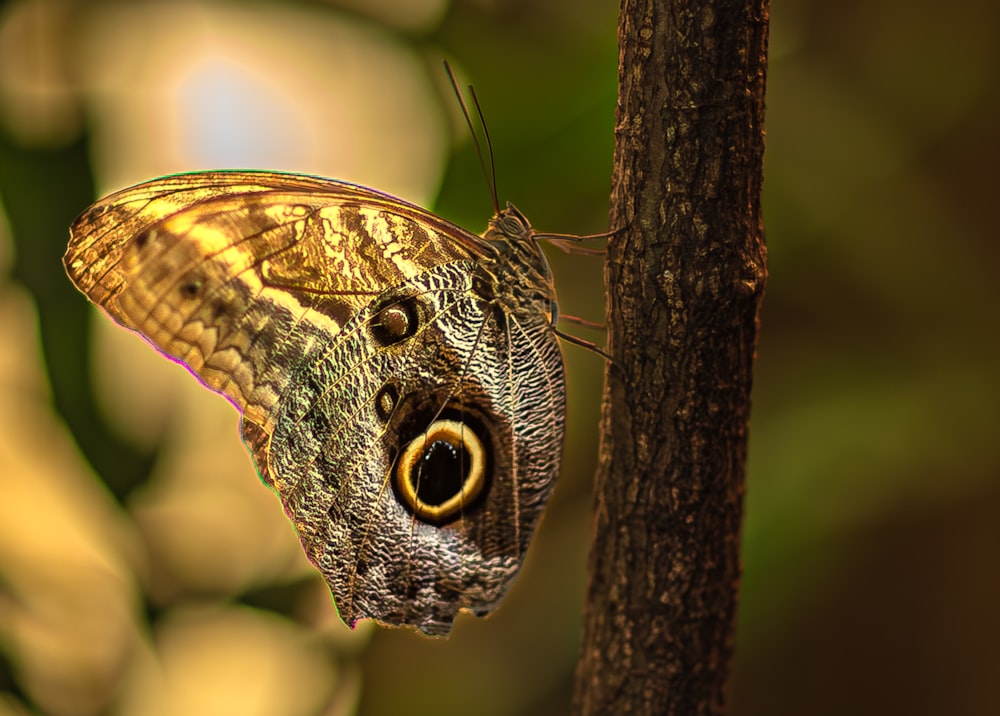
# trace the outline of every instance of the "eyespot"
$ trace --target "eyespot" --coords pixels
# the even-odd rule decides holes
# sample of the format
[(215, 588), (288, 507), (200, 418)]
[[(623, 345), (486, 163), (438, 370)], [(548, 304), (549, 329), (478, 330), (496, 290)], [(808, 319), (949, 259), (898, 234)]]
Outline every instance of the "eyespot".
[(468, 423), (452, 420), (439, 419), (405, 446), (396, 465), (394, 477), (396, 492), (403, 505), (418, 519), (433, 524), (441, 525), (458, 517), (483, 493), (487, 480), (486, 451), (480, 438)]
[(409, 298), (391, 303), (377, 312), (369, 325), (374, 339), (380, 344), (385, 347), (399, 342), (414, 335), (419, 327), (418, 311), (415, 299)]
[(374, 404), (376, 413), (383, 422), (387, 422), (391, 417), (399, 398), (398, 391), (394, 384), (387, 382), (379, 391), (376, 395)]
[(197, 297), (202, 287), (202, 283), (200, 279), (195, 278), (191, 278), (180, 285), (179, 290), (183, 297), (190, 299)]

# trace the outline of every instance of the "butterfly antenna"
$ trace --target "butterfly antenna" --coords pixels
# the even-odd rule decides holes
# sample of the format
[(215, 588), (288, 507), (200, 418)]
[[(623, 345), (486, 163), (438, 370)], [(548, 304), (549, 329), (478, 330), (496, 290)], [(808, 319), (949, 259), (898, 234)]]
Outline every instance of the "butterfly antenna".
[(489, 170), (487, 168), (481, 144), (473, 124), (469, 110), (460, 90), (456, 78), (450, 65), (445, 59), (444, 66), (449, 78), (450, 83), (458, 101), (472, 138), (482, 171), (488, 182), (495, 213), (499, 214), (500, 210), (496, 184), (495, 163), (491, 139), (485, 121), (484, 116), (473, 86), (469, 84), (469, 89), (483, 132), (487, 145), (490, 163)]
[(487, 146), (490, 170), (489, 179), (492, 195), (494, 207), (497, 213), (499, 213), (499, 205), (496, 176), (495, 157), (491, 139), (482, 109), (473, 85), (469, 84), (468, 88), (479, 119)]

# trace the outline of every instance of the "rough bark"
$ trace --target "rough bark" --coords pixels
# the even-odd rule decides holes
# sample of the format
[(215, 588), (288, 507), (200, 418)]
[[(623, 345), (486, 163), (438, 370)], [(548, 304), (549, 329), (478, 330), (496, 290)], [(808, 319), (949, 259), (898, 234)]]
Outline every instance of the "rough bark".
[(769, 0), (623, 0), (620, 18), (620, 81), (611, 223), (616, 232), (609, 244), (607, 264), (609, 347), (616, 363), (608, 368), (602, 423), (601, 461), (596, 480), (590, 572), (574, 703), (578, 714), (704, 714), (724, 712), (740, 578), (739, 545), (751, 379), (766, 259), (760, 208), (764, 138), (763, 115)]

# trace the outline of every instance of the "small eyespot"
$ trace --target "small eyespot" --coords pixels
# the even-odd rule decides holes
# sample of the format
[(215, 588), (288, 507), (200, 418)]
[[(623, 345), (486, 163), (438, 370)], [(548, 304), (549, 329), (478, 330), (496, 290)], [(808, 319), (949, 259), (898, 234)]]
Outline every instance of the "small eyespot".
[(448, 522), (461, 516), (483, 492), (487, 482), (487, 466), (486, 451), (480, 438), (469, 424), (455, 420), (439, 419), (404, 447), (395, 469), (394, 484), (402, 504), (419, 520), (438, 525)]
[(411, 298), (398, 301), (390, 304), (379, 311), (372, 320), (370, 325), (372, 334), (375, 340), (384, 347), (397, 343), (414, 335), (418, 327), (418, 312), (415, 300)]
[(197, 279), (191, 279), (180, 285), (179, 290), (184, 297), (189, 299), (197, 297), (202, 287), (202, 282)]
[(134, 245), (140, 250), (144, 249), (150, 242), (153, 237), (153, 230), (147, 230), (139, 233), (134, 239)]
[(375, 396), (375, 411), (381, 421), (386, 422), (390, 419), (399, 399), (398, 390), (391, 382), (384, 385)]

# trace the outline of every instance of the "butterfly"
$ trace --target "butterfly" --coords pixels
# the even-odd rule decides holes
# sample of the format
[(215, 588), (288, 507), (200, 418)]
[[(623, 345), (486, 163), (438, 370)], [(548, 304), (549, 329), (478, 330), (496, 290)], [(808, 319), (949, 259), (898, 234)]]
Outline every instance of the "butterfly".
[(511, 204), (497, 212), (478, 236), (410, 203), (372, 189), (328, 179), (272, 172), (203, 172), (163, 177), (116, 192), (85, 210), (74, 222), (64, 264), (73, 283), (112, 319), (138, 334), (231, 402), (241, 413), (241, 434), (262, 480), (277, 493), (308, 557), (327, 581), (342, 619), (351, 626), (361, 619), (414, 627), (430, 635), (447, 635), (460, 610), (485, 615), (497, 605), (517, 574), (559, 470), (565, 417), (564, 366), (555, 329), (556, 293), (550, 268), (531, 224)]

